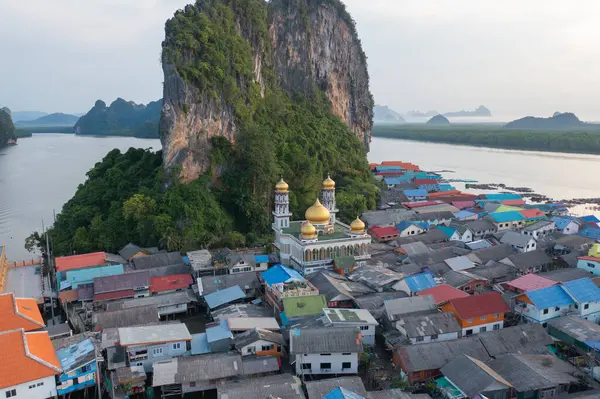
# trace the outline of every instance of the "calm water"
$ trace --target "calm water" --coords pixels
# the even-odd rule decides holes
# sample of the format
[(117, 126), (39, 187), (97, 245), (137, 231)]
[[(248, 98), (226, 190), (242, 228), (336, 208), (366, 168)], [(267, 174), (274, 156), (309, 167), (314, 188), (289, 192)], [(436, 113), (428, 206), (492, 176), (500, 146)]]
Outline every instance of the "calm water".
[[(59, 212), (63, 204), (72, 197), (78, 185), (85, 181), (85, 174), (114, 147), (124, 151), (131, 147), (160, 149), (160, 140), (113, 137), (88, 137), (53, 134), (43, 134), (20, 140), (18, 145), (0, 150), (0, 244), (6, 244), (9, 258), (14, 260), (32, 257), (23, 247), (24, 239), (34, 230), (40, 230), (42, 219), (48, 224), (52, 222), (54, 209)], [(502, 183), (512, 186), (524, 186), (554, 198), (577, 198), (600, 197), (600, 190), (597, 183), (597, 175), (600, 170), (600, 156), (502, 150), (379, 138), (373, 138), (369, 158), (372, 163), (387, 160), (401, 160), (416, 163), (426, 170), (451, 170), (455, 173), (443, 173), (446, 178), (475, 179), (482, 183)]]
[(85, 174), (111, 150), (115, 148), (125, 151), (131, 147), (160, 149), (160, 140), (120, 137), (89, 137), (55, 134), (39, 134), (32, 137), (19, 140), (18, 145), (0, 149), (0, 244), (6, 245), (9, 259), (16, 260), (32, 257), (24, 248), (24, 239), (34, 230), (41, 230), (42, 218), (47, 225), (53, 221), (53, 209), (58, 213), (64, 203), (72, 197), (78, 185), (86, 180)]

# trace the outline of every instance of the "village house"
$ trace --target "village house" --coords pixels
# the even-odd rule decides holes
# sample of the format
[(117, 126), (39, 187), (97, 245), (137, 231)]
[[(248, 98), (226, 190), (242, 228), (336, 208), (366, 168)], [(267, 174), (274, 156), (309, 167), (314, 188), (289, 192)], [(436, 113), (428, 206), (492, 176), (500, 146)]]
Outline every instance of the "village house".
[(97, 338), (87, 337), (84, 333), (58, 341), (54, 341), (54, 345), (63, 373), (58, 377), (57, 392), (58, 395), (65, 395), (75, 391), (82, 390), (95, 385), (98, 371), (98, 360), (100, 353), (96, 346), (98, 344)]
[(261, 272), (267, 270), (268, 264), (268, 257), (266, 262), (256, 262), (256, 255), (252, 254), (246, 254), (232, 253), (226, 257), (228, 272), (229, 274), (233, 274), (249, 272)]
[(430, 274), (426, 273), (417, 273), (419, 274), (414, 274), (405, 278), (392, 286), (392, 289), (405, 292), (409, 297), (415, 295), (419, 292), (433, 287), (437, 285), (436, 281), (434, 279)]
[(118, 254), (127, 261), (131, 261), (134, 258), (144, 256), (152, 255), (158, 253), (159, 249), (155, 247), (151, 248), (142, 248), (132, 243), (128, 243), (130, 244), (125, 245), (122, 249), (118, 251)]
[(508, 282), (504, 283), (504, 289), (521, 294), (522, 293), (533, 291), (540, 289), (549, 287), (558, 284), (557, 282), (541, 276), (534, 274), (526, 274)]
[(305, 398), (302, 387), (301, 381), (296, 377), (290, 374), (277, 374), (260, 377), (256, 377), (251, 379), (223, 381), (217, 384), (217, 399), (255, 399), (274, 398), (301, 399)]
[(521, 229), (521, 233), (528, 236), (532, 237), (537, 240), (546, 237), (550, 235), (555, 231), (556, 231), (556, 227), (555, 222), (548, 220), (540, 220)]
[(62, 374), (62, 369), (49, 336), (46, 331), (26, 332), (20, 328), (11, 330), (0, 331), (0, 346), (4, 348), (2, 361), (0, 363), (0, 392), (3, 398), (17, 398), (36, 399), (53, 398), (57, 396), (56, 383), (56, 376)]
[(519, 211), (524, 218), (527, 225), (528, 224), (535, 223), (546, 219), (546, 214), (539, 209), (537, 208), (531, 208)]
[(547, 321), (566, 314), (571, 311), (574, 301), (560, 285), (554, 285), (548, 287), (526, 292), (520, 295), (515, 298), (515, 304), (514, 313), (520, 316), (529, 322), (536, 323), (541, 323), (545, 328)]
[(239, 303), (247, 297), (240, 287), (236, 285), (204, 296), (204, 301), (211, 312), (218, 309), (233, 303)]
[(396, 225), (396, 229), (397, 229), (399, 233), (399, 237), (405, 237), (414, 235), (418, 235), (423, 233), (427, 230), (424, 226), (419, 223), (410, 221), (403, 221)]
[(394, 325), (396, 329), (405, 338), (406, 343), (417, 344), (425, 343), (433, 341), (443, 341), (455, 339), (461, 337), (461, 328), (454, 316), (450, 313), (432, 313), (434, 314), (415, 315), (403, 317), (397, 320)]
[(69, 270), (64, 273), (66, 277), (60, 283), (60, 290), (77, 289), (79, 285), (92, 284), (94, 278), (115, 275), (122, 275), (124, 272), (124, 268), (122, 264), (116, 265), (108, 265), (75, 270)]
[(416, 296), (404, 298), (399, 298), (385, 301), (384, 304), (386, 318), (389, 324), (398, 320), (402, 317), (411, 315), (437, 313), (437, 307), (434, 298), (430, 295), (425, 295), (423, 296)]
[(284, 311), (279, 315), (283, 325), (289, 325), (291, 320), (296, 320), (303, 317), (321, 314), (323, 309), (327, 307), (327, 303), (325, 297), (322, 295), (313, 295), (311, 296), (296, 296), (283, 298), (283, 303)]
[[(550, 320), (547, 325), (548, 333), (554, 338), (574, 347), (581, 353), (586, 353), (599, 350), (600, 334), (600, 325), (574, 315), (568, 315)], [(599, 356), (596, 351), (596, 359)]]
[(191, 251), (186, 254), (191, 267), (193, 271), (194, 277), (196, 279), (200, 277), (209, 273), (213, 274), (215, 269), (215, 265), (213, 265), (212, 258), (212, 254), (206, 249), (202, 249), (204, 250)]
[(252, 380), (250, 376), (261, 376), (279, 371), (278, 358), (266, 356), (263, 357), (251, 356), (243, 357), (239, 354), (230, 352), (181, 357), (157, 361), (153, 365), (153, 373), (152, 386), (161, 388), (163, 394), (182, 396), (199, 392), (216, 389), (219, 385), (241, 380), (245, 383)]
[(238, 273), (236, 274), (226, 274), (211, 276), (203, 276), (197, 279), (198, 295), (203, 296), (235, 286), (239, 286), (248, 298), (256, 297), (262, 286), (262, 283), (256, 273)]
[(309, 296), (318, 295), (320, 291), (296, 271), (282, 265), (277, 265), (261, 273), (261, 277), (265, 283), (265, 299), (268, 304), (274, 308), (274, 313), (278, 315), (284, 311), (283, 299), (288, 297)]
[(518, 229), (524, 226), (525, 221), (523, 216), (517, 211), (508, 211), (504, 212), (498, 212), (490, 213), (487, 217), (496, 227), (498, 232), (508, 230)]
[(520, 234), (515, 231), (508, 231), (504, 233), (500, 239), (500, 243), (511, 245), (516, 251), (521, 252), (530, 252), (536, 250), (537, 246), (536, 240), (532, 237), (526, 235)]
[(440, 187), (439, 182), (437, 179), (419, 179), (415, 178), (414, 180), (413, 178), (413, 183), (418, 186), (419, 189), (422, 189), (427, 191), (428, 192), (439, 191)]
[(588, 254), (588, 256), (593, 257), (600, 258), (600, 244), (595, 244), (589, 249)]
[(577, 268), (587, 271), (592, 274), (596, 276), (600, 276), (600, 257), (588, 256), (581, 256), (577, 258)]
[(466, 256), (462, 255), (464, 256), (460, 256), (449, 258), (444, 260), (444, 263), (452, 270), (457, 271), (468, 270), (473, 268), (476, 266), (474, 262)]
[(574, 301), (573, 307), (575, 311), (581, 317), (596, 323), (600, 322), (600, 289), (589, 277), (562, 283), (562, 286), (566, 292)]
[(174, 275), (155, 277), (151, 277), (150, 284), (150, 290), (151, 294), (165, 294), (172, 293), (189, 289), (193, 282), (193, 277), (189, 274), (178, 274)]
[(314, 328), (316, 329), (290, 330), (290, 342), (289, 346), (290, 358), (290, 364), (295, 365), (295, 374), (300, 375), (339, 374), (356, 374), (358, 370), (358, 355), (363, 352), (363, 345), (361, 341), (361, 335), (359, 329), (345, 328)]
[(352, 256), (337, 256), (333, 258), (333, 271), (338, 274), (343, 276), (353, 272), (356, 269), (357, 265), (356, 259)]
[(462, 328), (462, 336), (468, 336), (489, 331), (502, 329), (504, 325), (504, 314), (510, 310), (499, 293), (495, 292), (488, 292), (480, 295), (473, 295), (468, 297), (452, 299), (442, 306), (442, 311), (453, 313)]
[(367, 309), (342, 309), (324, 308), (323, 313), (324, 317), (323, 321), (325, 325), (336, 327), (353, 327), (359, 330), (362, 338), (362, 343), (365, 345), (375, 345), (375, 336), (376, 328), (379, 324)]
[(450, 270), (443, 274), (443, 279), (447, 285), (469, 294), (481, 293), (488, 284), (487, 278), (485, 278), (465, 270), (454, 271), (456, 270)]
[(571, 217), (565, 216), (555, 216), (550, 219), (555, 223), (556, 230), (564, 234), (569, 235), (574, 235), (578, 233), (581, 225), (584, 223), (583, 220)]
[(193, 309), (194, 305), (198, 300), (191, 289), (187, 289), (182, 291), (178, 291), (146, 297), (122, 299), (108, 302), (105, 306), (108, 311), (115, 311), (127, 309), (132, 309), (149, 306), (153, 306), (157, 309), (159, 317), (166, 317), (181, 314), (187, 314), (190, 309)]
[(362, 283), (351, 281), (340, 275), (327, 271), (315, 273), (309, 277), (309, 281), (315, 286), (319, 293), (325, 296), (328, 308), (354, 308), (354, 297), (376, 292), (374, 290)]
[(442, 225), (438, 226), (436, 226), (436, 228), (443, 232), (446, 236), (449, 241), (461, 241), (462, 235), (455, 228)]
[(385, 227), (373, 226), (368, 229), (369, 234), (378, 242), (387, 242), (392, 241), (400, 237), (400, 233), (395, 226)]
[(128, 298), (138, 298), (150, 295), (150, 273), (147, 271), (139, 271), (120, 275), (116, 275), (94, 278), (93, 283), (94, 302), (108, 301), (112, 300)]
[(487, 219), (481, 219), (479, 220), (469, 221), (464, 224), (472, 233), (472, 240), (478, 240), (484, 238), (489, 235), (497, 233), (498, 229), (495, 224), (491, 221)]
[(490, 360), (490, 356), (481, 342), (477, 337), (467, 337), (454, 340), (431, 342), (419, 345), (404, 345), (397, 348), (393, 354), (393, 362), (400, 375), (410, 384), (414, 384), (426, 381), (441, 374), (440, 369), (457, 356), (468, 355), (482, 361)]
[(509, 281), (516, 277), (516, 269), (512, 266), (505, 264), (497, 262), (492, 262), (485, 266), (478, 266), (474, 268), (469, 270), (469, 273), (476, 275), (483, 278), (487, 279), (489, 285), (497, 284)]
[[(343, 388), (348, 391), (365, 398), (369, 397), (362, 380), (359, 376), (342, 376), (344, 377), (339, 377), (314, 380), (305, 380), (304, 385), (306, 389), (307, 399), (323, 399), (323, 397), (327, 395), (333, 390), (337, 388)], [(353, 396), (354, 399), (360, 399)]]
[(442, 225), (449, 226), (452, 221), (454, 217), (453, 213), (449, 211), (432, 211), (428, 212), (420, 212), (413, 217), (413, 221), (421, 223), (425, 223), (429, 226), (435, 226)]
[(403, 194), (407, 197), (409, 201), (413, 202), (422, 201), (426, 201), (428, 193), (427, 190), (423, 189), (408, 189), (403, 191)]
[(161, 325), (159, 329), (155, 326), (126, 327), (118, 329), (118, 340), (120, 346), (124, 348), (127, 354), (127, 360), (129, 365), (134, 366), (143, 366), (146, 372), (152, 372), (152, 365), (154, 361), (170, 359), (174, 357), (183, 356), (188, 349), (187, 347), (188, 343), (192, 338), (185, 324), (180, 323)]
[(466, 255), (470, 260), (478, 265), (485, 266), (490, 264), (504, 259), (516, 253), (516, 252), (510, 245), (506, 244), (501, 244), (493, 246), (487, 248), (479, 249), (471, 252)]
[(578, 235), (589, 238), (597, 240), (600, 240), (600, 227), (597, 225), (584, 224), (579, 230)]
[(542, 250), (538, 250), (522, 253), (512, 254), (498, 261), (501, 263), (509, 265), (515, 268), (517, 275), (523, 275), (531, 273), (537, 273), (549, 270), (553, 264), (553, 260)]
[(156, 324), (160, 322), (160, 318), (158, 309), (156, 305), (147, 305), (128, 308), (117, 308), (117, 310), (105, 311), (94, 311), (92, 315), (92, 331), (101, 331), (105, 329), (142, 325), (150, 323)]
[(271, 331), (260, 328), (254, 328), (241, 334), (236, 335), (233, 340), (236, 349), (243, 356), (241, 357), (255, 355), (260, 357), (263, 356), (272, 356), (280, 358), (285, 344), (284, 340), (281, 334), (276, 332)]
[(467, 226), (463, 224), (455, 223), (450, 223), (450, 228), (454, 229), (458, 235), (457, 240), (462, 242), (469, 243), (473, 241), (474, 232)]
[(437, 306), (440, 306), (452, 299), (465, 297), (469, 295), (465, 292), (457, 289), (447, 284), (440, 284), (440, 285), (421, 291), (417, 294), (422, 296), (429, 295), (433, 296), (435, 302)]
[(401, 280), (403, 276), (379, 264), (377, 265), (369, 265), (359, 268), (347, 277), (352, 281), (362, 283), (378, 292), (382, 292), (393, 287), (395, 283)]

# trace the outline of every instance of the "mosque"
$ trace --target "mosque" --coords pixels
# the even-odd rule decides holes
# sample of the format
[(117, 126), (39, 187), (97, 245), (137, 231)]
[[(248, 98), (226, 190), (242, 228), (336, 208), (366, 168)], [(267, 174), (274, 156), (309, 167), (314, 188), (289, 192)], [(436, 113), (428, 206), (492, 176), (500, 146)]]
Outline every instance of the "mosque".
[(353, 256), (357, 266), (363, 266), (370, 257), (369, 248), (371, 237), (366, 233), (365, 224), (357, 217), (349, 226), (336, 219), (335, 183), (329, 176), (322, 183), (322, 201), (316, 200), (314, 204), (305, 211), (305, 221), (290, 221), (292, 215), (289, 209), (289, 185), (282, 179), (275, 185), (275, 196), (272, 227), (275, 232), (275, 245), (279, 251), (281, 264), (292, 267), (304, 276), (322, 270), (333, 270), (333, 258), (341, 256)]

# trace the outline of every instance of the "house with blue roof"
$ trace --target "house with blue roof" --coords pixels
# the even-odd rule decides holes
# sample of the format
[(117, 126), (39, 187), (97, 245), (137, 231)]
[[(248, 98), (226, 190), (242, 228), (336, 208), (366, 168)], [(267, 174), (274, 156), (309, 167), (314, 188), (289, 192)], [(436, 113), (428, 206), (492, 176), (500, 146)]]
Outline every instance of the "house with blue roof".
[(579, 230), (578, 235), (589, 238), (597, 240), (600, 240), (600, 227), (590, 224), (584, 224)]
[(64, 373), (58, 377), (57, 390), (58, 395), (65, 395), (75, 391), (83, 390), (88, 387), (96, 385), (96, 372), (98, 368), (96, 353), (96, 349), (91, 339), (87, 338), (79, 342), (57, 349), (56, 353)]
[(292, 281), (305, 281), (304, 277), (295, 270), (285, 266), (278, 264), (267, 270), (261, 273), (261, 277), (268, 287), (278, 284), (286, 283)]
[(586, 223), (596, 223), (596, 224), (600, 223), (600, 219), (599, 219), (594, 215), (587, 215), (580, 218)]
[(454, 214), (455, 219), (459, 221), (477, 220), (478, 216), (479, 215), (475, 213), (465, 209), (458, 212)]
[(233, 334), (229, 328), (227, 319), (223, 319), (218, 323), (214, 323), (206, 326), (206, 343), (210, 349), (211, 353), (224, 352), (228, 352), (231, 348), (232, 343), (233, 345)]
[(221, 307), (225, 305), (233, 303), (241, 300), (247, 297), (244, 292), (238, 285), (233, 286), (204, 296), (204, 299), (209, 309), (212, 311)]
[(438, 190), (441, 191), (451, 191), (456, 190), (456, 188), (450, 184), (446, 183), (440, 183), (438, 186)]
[(578, 219), (568, 216), (555, 216), (550, 219), (555, 222), (556, 227), (558, 231), (562, 232), (564, 234), (570, 235), (577, 234), (582, 223), (582, 219)]
[(500, 202), (508, 200), (522, 200), (522, 199), (521, 195), (513, 193), (494, 193), (492, 194), (486, 194), (485, 197), (487, 200), (498, 201)]
[(79, 285), (87, 284), (91, 284), (94, 278), (125, 274), (124, 273), (124, 267), (121, 263), (116, 265), (111, 265), (89, 268), (74, 270), (70, 270), (66, 272), (66, 278), (60, 282), (61, 290), (69, 288), (73, 289), (77, 289)]
[(600, 288), (589, 278), (584, 278), (576, 280), (563, 283), (562, 285), (567, 294), (575, 301), (573, 308), (582, 318), (597, 323), (600, 321)]
[(414, 202), (423, 201), (427, 200), (427, 196), (428, 194), (427, 190), (423, 189), (405, 189), (407, 190), (403, 190), (403, 193), (407, 198), (410, 202)]
[(411, 182), (412, 177), (404, 175), (400, 176), (388, 177), (384, 177), (384, 181), (389, 189), (390, 189), (398, 185)]
[(456, 228), (446, 226), (442, 225), (440, 225), (436, 227), (436, 228), (444, 233), (445, 236), (451, 241), (460, 241), (461, 239), (461, 235)]
[(437, 284), (433, 277), (428, 273), (419, 273), (407, 277), (392, 286), (392, 289), (396, 291), (402, 291), (411, 296), (415, 295), (419, 292), (437, 286)]
[(399, 237), (407, 237), (417, 235), (424, 233), (427, 229), (425, 224), (417, 222), (411, 221), (402, 221), (396, 225), (396, 228), (400, 233)]
[(576, 302), (561, 285), (555, 285), (549, 287), (527, 292), (520, 295), (515, 298), (515, 302), (514, 313), (522, 317), (529, 322), (540, 323), (545, 327), (548, 320), (562, 316), (574, 309)]
[(499, 231), (515, 229), (522, 228), (525, 224), (525, 218), (520, 212), (516, 211), (508, 211), (504, 212), (495, 212), (489, 213), (487, 217), (492, 221)]

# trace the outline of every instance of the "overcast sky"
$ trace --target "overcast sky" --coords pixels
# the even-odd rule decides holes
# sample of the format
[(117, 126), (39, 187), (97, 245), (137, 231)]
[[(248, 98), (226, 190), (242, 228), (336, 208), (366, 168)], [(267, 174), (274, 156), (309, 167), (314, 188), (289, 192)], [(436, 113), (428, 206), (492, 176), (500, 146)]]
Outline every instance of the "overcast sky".
[[(371, 88), (377, 103), (386, 104), (401, 112), (415, 109), (445, 111), (474, 108), (483, 103), (496, 115), (507, 118), (527, 115), (548, 115), (556, 111), (573, 111), (585, 120), (600, 120), (600, 24), (596, 21), (600, 11), (600, 1), (528, 0), (344, 0), (356, 21), (369, 61)], [(98, 98), (110, 103), (117, 97), (144, 103), (160, 98), (162, 94), (162, 71), (159, 63), (160, 45), (164, 35), (164, 21), (190, 0), (0, 0), (0, 104), (15, 110), (39, 110), (49, 112), (86, 112)]]

